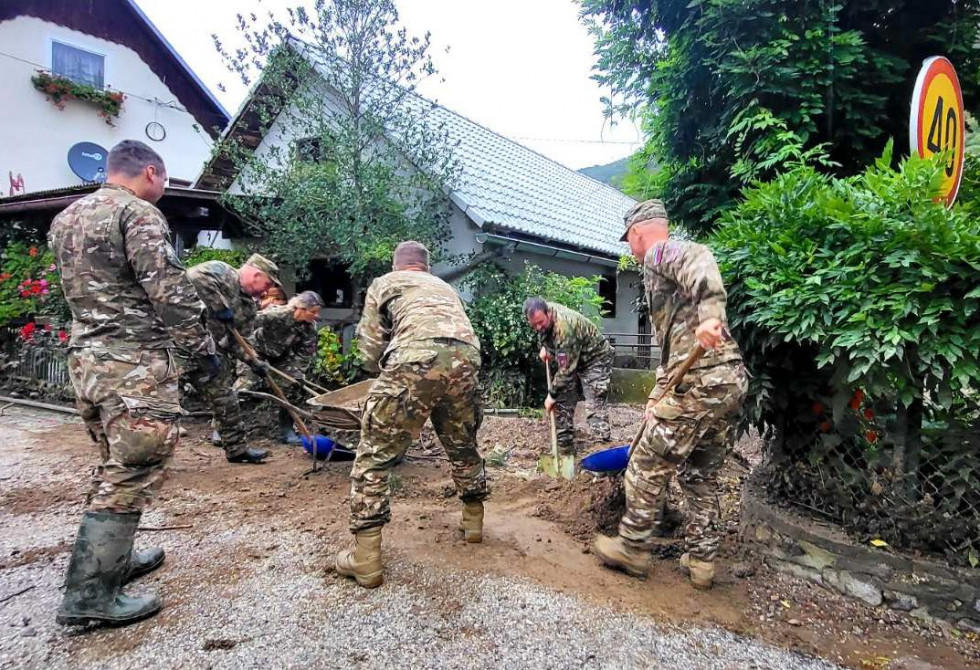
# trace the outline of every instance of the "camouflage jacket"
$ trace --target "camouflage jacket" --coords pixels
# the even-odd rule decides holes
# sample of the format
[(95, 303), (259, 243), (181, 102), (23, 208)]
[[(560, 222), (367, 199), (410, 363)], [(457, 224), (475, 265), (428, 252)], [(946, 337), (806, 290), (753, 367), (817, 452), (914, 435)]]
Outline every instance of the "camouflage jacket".
[(160, 349), (177, 347), (190, 356), (214, 353), (214, 343), (201, 321), (204, 306), (171, 244), (169, 227), (163, 215), (153, 204), (141, 199), (125, 187), (110, 184), (70, 205), (54, 219), (47, 239), (60, 267), (62, 288), (73, 317), (70, 346), (82, 348), (133, 349)]
[(552, 393), (556, 395), (576, 383), (578, 372), (603, 356), (612, 357), (612, 348), (597, 326), (582, 314), (563, 305), (548, 302), (548, 309), (554, 321), (550, 329), (540, 337), (540, 342), (549, 351), (558, 368), (553, 368)]
[(466, 314), (461, 300), (456, 292), (449, 284), (427, 272), (401, 270), (391, 272), (374, 280), (368, 290), (362, 315), (357, 330), (359, 347), (363, 365), (368, 371), (378, 372), (387, 354), (397, 349), (411, 347), (414, 343), (424, 348), (427, 340), (442, 338), (453, 339), (479, 348), (479, 341)]
[(243, 360), (247, 358), (239, 348), (228, 326), (215, 318), (213, 314), (229, 308), (234, 316), (233, 324), (245, 339), (251, 336), (257, 311), (257, 302), (241, 288), (238, 271), (230, 265), (221, 261), (211, 260), (189, 268), (187, 272), (190, 279), (207, 308), (207, 325), (220, 349)]
[[(714, 257), (707, 247), (693, 242), (672, 240), (659, 243), (649, 250), (644, 260), (644, 279), (650, 320), (661, 348), (661, 374), (668, 374), (677, 366), (683, 362), (696, 345), (695, 331), (702, 321), (717, 317), (727, 328), (726, 307), (727, 295)], [(694, 367), (703, 368), (741, 359), (739, 348), (730, 335), (718, 347), (707, 352)]]
[(270, 307), (260, 311), (256, 318), (252, 341), (260, 357), (282, 371), (294, 376), (304, 374), (316, 353), (317, 341), (316, 324), (296, 321), (294, 317), (294, 309), (286, 305)]

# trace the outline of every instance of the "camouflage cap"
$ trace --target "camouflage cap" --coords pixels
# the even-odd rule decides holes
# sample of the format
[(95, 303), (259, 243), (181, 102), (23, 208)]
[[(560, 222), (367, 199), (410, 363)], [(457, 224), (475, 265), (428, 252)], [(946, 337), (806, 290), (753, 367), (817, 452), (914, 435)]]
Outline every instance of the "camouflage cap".
[(269, 277), (275, 285), (285, 293), (285, 290), (279, 278), (279, 267), (273, 262), (260, 254), (254, 253), (245, 261), (244, 265), (249, 265), (261, 271)]
[(651, 199), (636, 204), (628, 211), (624, 217), (625, 229), (620, 241), (626, 241), (629, 229), (634, 225), (641, 222), (653, 219), (659, 219), (668, 220), (667, 212), (663, 201), (659, 199)]

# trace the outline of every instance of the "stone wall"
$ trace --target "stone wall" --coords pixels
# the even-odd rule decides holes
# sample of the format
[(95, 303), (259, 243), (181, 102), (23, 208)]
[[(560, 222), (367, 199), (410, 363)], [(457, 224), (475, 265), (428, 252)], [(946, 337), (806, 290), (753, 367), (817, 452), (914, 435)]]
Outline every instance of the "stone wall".
[(767, 503), (758, 483), (750, 481), (743, 491), (741, 529), (743, 542), (775, 569), (822, 585), (875, 607), (887, 607), (908, 612), (917, 618), (946, 620), (967, 631), (980, 632), (980, 570), (952, 568), (936, 561), (908, 557), (875, 547), (858, 545), (837, 529)]

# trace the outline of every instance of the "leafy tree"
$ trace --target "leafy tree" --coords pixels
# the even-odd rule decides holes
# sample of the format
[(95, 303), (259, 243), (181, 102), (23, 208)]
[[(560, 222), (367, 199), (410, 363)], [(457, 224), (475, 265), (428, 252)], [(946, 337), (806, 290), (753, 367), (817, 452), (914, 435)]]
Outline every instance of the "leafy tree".
[(393, 0), (318, 0), (312, 13), (301, 7), (289, 10), (283, 22), (271, 13), (266, 17), (239, 17), (239, 32), (246, 42), (243, 48), (229, 49), (215, 36), (216, 46), (230, 68), (247, 84), (256, 84), (252, 101), (243, 114), (259, 134), (269, 130), (275, 137), (290, 140), (271, 143), (254, 152), (252, 130), (222, 143), (215, 150), (233, 161), (238, 173), (237, 186), (226, 199), (263, 240), (268, 253), (303, 276), (312, 257), (330, 258), (348, 266), (355, 280), (355, 298), (359, 301), (369, 278), (386, 270), (395, 244), (405, 239), (419, 239), (437, 254), (448, 233), (449, 200), (444, 195), (456, 170), (446, 132), (428, 116), (433, 106), (414, 94), (418, 83), (436, 73), (429, 52), (429, 37), (411, 37), (400, 27)]
[(623, 181), (629, 193), (647, 197), (651, 184), (639, 175), (652, 158), (664, 169), (655, 185), (661, 187), (672, 215), (695, 231), (709, 231), (742, 187), (757, 179), (767, 179), (802, 157), (815, 159), (825, 144), (829, 158), (822, 165), (840, 175), (856, 174), (877, 157), (888, 140), (894, 138), (901, 153), (907, 153), (908, 106), (914, 79), (923, 58), (940, 53), (950, 58), (958, 68), (968, 108), (976, 104), (980, 95), (980, 52), (975, 47), (980, 29), (980, 0), (604, 0), (582, 0), (582, 18), (595, 36), (598, 61), (596, 79), (612, 92), (607, 101), (609, 113), (639, 114), (649, 138), (644, 160), (632, 163), (634, 175)]

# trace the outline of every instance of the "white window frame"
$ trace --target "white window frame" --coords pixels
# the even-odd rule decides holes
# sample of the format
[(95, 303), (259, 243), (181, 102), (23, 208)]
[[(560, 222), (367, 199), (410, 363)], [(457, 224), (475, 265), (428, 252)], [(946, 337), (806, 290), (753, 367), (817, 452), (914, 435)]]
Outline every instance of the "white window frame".
[(58, 43), (75, 49), (102, 57), (103, 61), (103, 83), (102, 90), (108, 90), (109, 75), (110, 73), (109, 67), (110, 59), (108, 53), (99, 49), (93, 48), (89, 45), (84, 45), (62, 37), (49, 36), (47, 40), (47, 61), (49, 71), (54, 75), (53, 64), (53, 53), (54, 43)]

